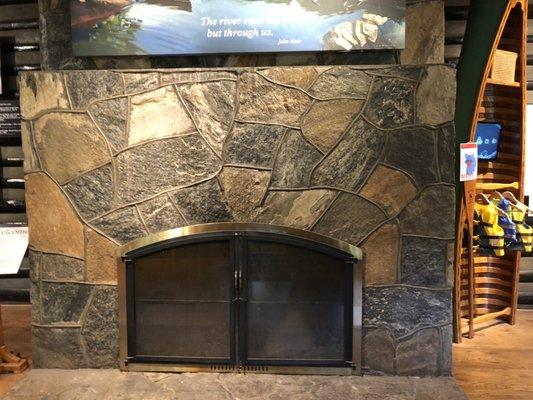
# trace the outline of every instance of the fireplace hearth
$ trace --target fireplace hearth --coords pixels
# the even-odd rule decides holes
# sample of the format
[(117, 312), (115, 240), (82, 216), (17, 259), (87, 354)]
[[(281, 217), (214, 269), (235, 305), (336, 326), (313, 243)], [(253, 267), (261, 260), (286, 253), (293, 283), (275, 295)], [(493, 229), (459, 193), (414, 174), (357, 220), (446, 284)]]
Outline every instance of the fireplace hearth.
[(271, 225), (236, 223), (216, 223), (191, 226), (159, 233), (127, 244), (122, 249), (122, 261), (119, 267), (121, 366), (123, 370), (164, 371), (230, 371), (338, 374), (361, 373), (362, 251), (346, 243), (302, 230)]

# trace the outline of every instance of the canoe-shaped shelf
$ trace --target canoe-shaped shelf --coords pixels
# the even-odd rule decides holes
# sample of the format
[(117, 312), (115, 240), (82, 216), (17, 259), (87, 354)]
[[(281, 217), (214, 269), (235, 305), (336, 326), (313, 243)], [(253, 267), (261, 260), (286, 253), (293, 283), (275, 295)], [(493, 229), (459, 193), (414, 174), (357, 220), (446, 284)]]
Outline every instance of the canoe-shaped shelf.
[[(523, 202), (524, 149), (526, 89), (526, 78), (527, 0), (509, 0), (492, 46), (478, 93), (476, 108), (472, 118), (468, 141), (474, 141), (477, 122), (501, 124), (500, 139), (497, 158), (492, 161), (478, 160), (478, 176), (475, 182), (475, 193), (492, 194), (495, 190), (510, 191)], [(464, 196), (461, 206), (457, 236), (457, 252), (455, 262), (455, 338), (459, 342), (463, 336), (474, 337), (475, 325), (496, 318), (504, 319), (511, 324), (515, 323), (520, 256), (520, 252), (506, 252), (504, 256), (482, 255), (474, 246), (470, 252), (467, 237), (473, 233), (468, 230), (468, 212), (473, 210), (468, 205), (468, 196)], [(517, 53), (518, 54), (514, 82), (502, 82), (488, 78), (496, 49)]]

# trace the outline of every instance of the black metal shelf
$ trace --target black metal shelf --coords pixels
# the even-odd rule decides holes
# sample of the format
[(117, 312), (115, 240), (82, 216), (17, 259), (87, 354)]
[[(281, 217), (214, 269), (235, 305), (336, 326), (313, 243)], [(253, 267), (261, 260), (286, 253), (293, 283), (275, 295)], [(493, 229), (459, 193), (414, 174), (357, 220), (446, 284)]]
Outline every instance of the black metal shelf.
[(0, 200), (0, 213), (9, 214), (18, 214), (25, 213), (26, 209), (25, 202), (21, 200)]

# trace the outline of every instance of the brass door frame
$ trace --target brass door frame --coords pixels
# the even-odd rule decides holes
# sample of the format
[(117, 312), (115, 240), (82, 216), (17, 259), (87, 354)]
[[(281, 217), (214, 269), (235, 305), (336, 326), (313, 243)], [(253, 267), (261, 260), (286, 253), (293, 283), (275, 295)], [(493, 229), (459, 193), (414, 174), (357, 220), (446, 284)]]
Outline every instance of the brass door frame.
[[(358, 375), (362, 374), (361, 362), (362, 358), (362, 298), (363, 276), (363, 252), (357, 247), (346, 242), (328, 237), (312, 232), (289, 227), (264, 224), (236, 223), (209, 223), (178, 228), (157, 233), (128, 243), (118, 249), (118, 289), (119, 297), (120, 369), (125, 371), (170, 372), (240, 372), (294, 374), (343, 375), (353, 374)], [(264, 233), (295, 238), (339, 251), (354, 259), (353, 284), (352, 353), (353, 366), (349, 368), (301, 366), (253, 366), (243, 367), (231, 365), (171, 364), (160, 364), (128, 362), (126, 267), (126, 261), (131, 254), (140, 252), (148, 254), (159, 251), (162, 246), (171, 245), (176, 239), (180, 239), (219, 233), (238, 233), (240, 232)]]

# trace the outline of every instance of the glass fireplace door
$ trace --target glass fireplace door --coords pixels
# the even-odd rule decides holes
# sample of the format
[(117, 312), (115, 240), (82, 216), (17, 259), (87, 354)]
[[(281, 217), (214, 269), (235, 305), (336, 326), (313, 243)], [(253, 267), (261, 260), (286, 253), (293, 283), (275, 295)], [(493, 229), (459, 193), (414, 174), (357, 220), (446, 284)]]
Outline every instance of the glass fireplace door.
[(128, 337), (130, 352), (138, 361), (165, 361), (228, 363), (234, 362), (234, 280), (233, 244), (231, 240), (214, 240), (183, 245), (158, 252), (136, 259), (133, 270), (132, 289), (134, 294), (129, 315), (134, 316), (130, 322)]
[(242, 336), (240, 346), (241, 356), (243, 364), (262, 365), (346, 366), (352, 356), (352, 311), (351, 288), (353, 265), (341, 259), (304, 247), (262, 239), (260, 240), (247, 240), (244, 257), (244, 296), (243, 311), (240, 319)]
[(352, 367), (356, 356), (353, 350), (355, 340), (360, 343), (354, 333), (354, 258), (329, 246), (287, 235), (279, 235), (268, 232), (218, 232), (183, 240), (169, 241), (129, 254), (125, 262), (127, 349), (124, 353), (125, 364), (173, 364), (186, 365), (191, 368), (215, 368), (253, 370), (259, 366), (283, 367)]

